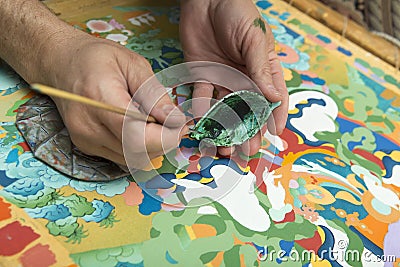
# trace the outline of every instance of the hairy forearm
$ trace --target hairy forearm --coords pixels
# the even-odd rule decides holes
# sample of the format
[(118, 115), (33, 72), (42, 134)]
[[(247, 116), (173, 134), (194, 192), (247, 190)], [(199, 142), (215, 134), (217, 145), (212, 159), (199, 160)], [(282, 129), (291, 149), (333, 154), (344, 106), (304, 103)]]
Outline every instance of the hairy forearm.
[(45, 82), (44, 76), (51, 71), (51, 66), (56, 63), (52, 57), (57, 51), (61, 51), (62, 46), (67, 46), (66, 41), (76, 35), (78, 31), (60, 20), (47, 9), (43, 4), (36, 0), (0, 0), (0, 57), (15, 69), (23, 78), (29, 82)]

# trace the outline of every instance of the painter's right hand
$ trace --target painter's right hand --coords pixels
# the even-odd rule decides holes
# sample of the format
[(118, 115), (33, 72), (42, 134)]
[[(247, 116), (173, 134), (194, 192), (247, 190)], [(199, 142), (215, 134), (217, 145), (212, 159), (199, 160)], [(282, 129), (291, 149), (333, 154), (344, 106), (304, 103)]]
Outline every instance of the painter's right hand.
[[(110, 160), (122, 165), (126, 165), (123, 150), (127, 150), (129, 164), (129, 168), (142, 168), (148, 165), (149, 159), (157, 157), (178, 146), (182, 135), (187, 131), (186, 127), (182, 128), (185, 122), (185, 116), (174, 106), (164, 88), (160, 85), (155, 85), (145, 90), (136, 91), (153, 73), (151, 67), (146, 59), (137, 54), (114, 42), (93, 37), (89, 35), (79, 33), (79, 38), (72, 37), (67, 46), (58, 44), (56, 51), (52, 50), (47, 62), (51, 68), (45, 79), (32, 81), (42, 83), (112, 105), (127, 109), (132, 97), (141, 105), (143, 111), (155, 117), (159, 123), (148, 123), (132, 119), (126, 119), (124, 127), (124, 146), (122, 142), (122, 131), (124, 116), (63, 99), (53, 98), (74, 143), (83, 153), (99, 156)], [(166, 117), (172, 112), (176, 114), (169, 119)]]

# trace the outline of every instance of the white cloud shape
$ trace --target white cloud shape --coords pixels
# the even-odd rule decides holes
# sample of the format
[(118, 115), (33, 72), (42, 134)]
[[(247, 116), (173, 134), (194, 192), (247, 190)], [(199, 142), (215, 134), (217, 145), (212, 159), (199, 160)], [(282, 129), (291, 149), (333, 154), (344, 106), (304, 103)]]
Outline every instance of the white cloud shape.
[(320, 99), (325, 102), (325, 106), (320, 105), (316, 104), (312, 104), (310, 107), (306, 107), (302, 109), (303, 115), (299, 118), (290, 118), (290, 124), (300, 132), (303, 133), (306, 139), (312, 142), (317, 142), (318, 140), (314, 135), (316, 132), (323, 131), (335, 132), (335, 125), (334, 121), (338, 114), (338, 108), (336, 104), (330, 97), (323, 93), (315, 91), (303, 91), (290, 95), (289, 100), (289, 110), (295, 110), (297, 104), (306, 103), (310, 99)]

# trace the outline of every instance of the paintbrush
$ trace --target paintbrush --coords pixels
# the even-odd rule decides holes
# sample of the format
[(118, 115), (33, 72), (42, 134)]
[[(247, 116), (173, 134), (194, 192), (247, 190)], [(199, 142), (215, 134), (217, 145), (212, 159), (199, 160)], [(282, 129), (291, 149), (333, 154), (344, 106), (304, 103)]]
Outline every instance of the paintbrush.
[(157, 122), (155, 118), (151, 116), (148, 116), (137, 111), (130, 110), (126, 110), (122, 108), (101, 102), (85, 97), (64, 91), (59, 89), (44, 85), (34, 83), (36, 84), (31, 84), (31, 88), (36, 91), (45, 95), (57, 97), (77, 102), (108, 111), (123, 115), (125, 115), (138, 120), (149, 122)]

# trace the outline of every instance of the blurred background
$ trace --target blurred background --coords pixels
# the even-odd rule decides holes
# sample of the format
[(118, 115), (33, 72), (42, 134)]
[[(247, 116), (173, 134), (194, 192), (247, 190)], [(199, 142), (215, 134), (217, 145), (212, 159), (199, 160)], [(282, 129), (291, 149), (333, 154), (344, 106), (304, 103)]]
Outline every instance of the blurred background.
[(356, 22), (366, 27), (372, 31), (388, 37), (389, 36), (400, 39), (400, 0), (318, 0), (321, 2), (329, 6), (340, 13), (347, 16)]

